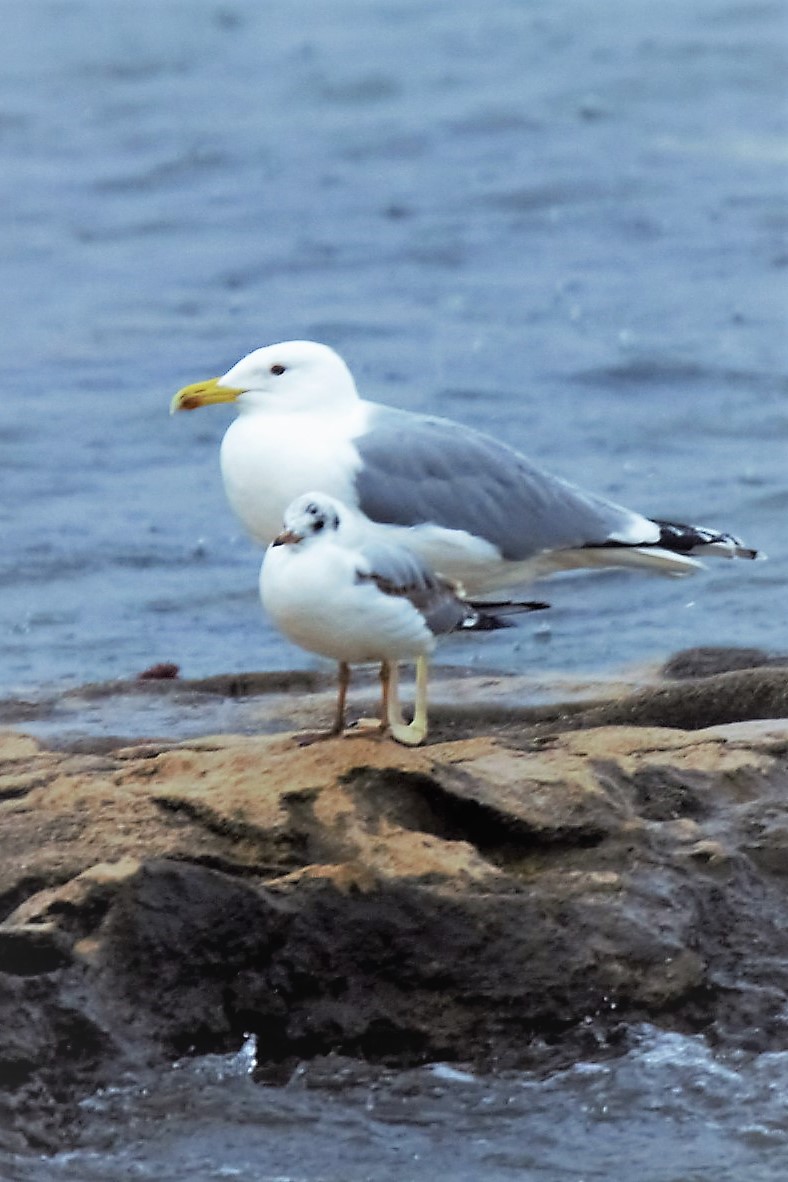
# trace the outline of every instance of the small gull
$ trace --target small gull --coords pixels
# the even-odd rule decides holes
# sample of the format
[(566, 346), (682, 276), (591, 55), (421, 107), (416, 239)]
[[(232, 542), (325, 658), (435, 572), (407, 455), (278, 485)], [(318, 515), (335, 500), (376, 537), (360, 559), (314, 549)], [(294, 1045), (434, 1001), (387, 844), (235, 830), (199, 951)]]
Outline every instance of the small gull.
[(520, 453), (482, 433), (449, 420), (408, 412), (362, 400), (346, 363), (330, 347), (310, 341), (292, 341), (256, 349), (222, 376), (185, 387), (172, 399), (171, 410), (190, 410), (213, 403), (233, 403), (239, 413), (225, 434), (221, 450), (221, 468), (228, 500), (251, 534), (265, 545), (277, 535), (286, 505), (310, 488), (319, 488), (362, 513), (373, 537), (407, 547), (431, 568), (476, 596), (525, 583), (536, 577), (578, 567), (640, 567), (668, 574), (687, 574), (699, 566), (698, 555), (755, 558), (757, 553), (729, 534), (710, 529), (648, 518), (540, 470)]
[[(490, 604), (479, 605), (460, 596), (448, 581), (437, 576), (409, 549), (380, 540), (365, 540), (361, 515), (326, 494), (314, 492), (299, 496), (284, 512), (283, 528), (266, 551), (260, 573), (260, 594), (265, 609), (282, 632), (299, 646), (339, 662), (339, 684), (335, 722), (329, 734), (341, 734), (345, 725), (345, 706), (350, 664), (380, 662), (382, 695), (381, 728), (410, 746), (422, 742), (427, 732), (427, 660), (435, 645), (435, 636), (455, 631), (486, 631), (508, 625)], [(403, 720), (398, 691), (398, 661), (416, 661), (416, 696), (413, 720), (407, 724)], [(536, 602), (494, 604), (495, 608), (504, 612), (537, 610), (548, 605)]]

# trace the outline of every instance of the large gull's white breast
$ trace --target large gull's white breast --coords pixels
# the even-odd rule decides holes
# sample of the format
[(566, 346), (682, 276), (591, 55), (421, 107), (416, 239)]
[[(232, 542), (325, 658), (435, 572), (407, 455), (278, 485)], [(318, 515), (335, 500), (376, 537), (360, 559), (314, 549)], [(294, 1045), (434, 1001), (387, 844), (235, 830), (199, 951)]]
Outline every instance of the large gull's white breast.
[(352, 506), (358, 503), (353, 481), (361, 460), (350, 437), (358, 432), (363, 411), (360, 406), (340, 415), (297, 415), (241, 414), (228, 428), (221, 447), (221, 471), (228, 500), (249, 532), (261, 543), (268, 544), (280, 530), (284, 509), (298, 496), (313, 489), (323, 491)]

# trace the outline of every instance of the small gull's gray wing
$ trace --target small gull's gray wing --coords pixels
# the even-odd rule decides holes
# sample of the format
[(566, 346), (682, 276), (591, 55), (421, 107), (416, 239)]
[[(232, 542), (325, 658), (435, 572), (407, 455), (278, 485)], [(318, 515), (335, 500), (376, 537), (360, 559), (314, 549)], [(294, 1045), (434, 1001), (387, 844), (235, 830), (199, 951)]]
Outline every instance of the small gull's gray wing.
[(471, 626), (469, 622), (481, 615), (476, 607), (458, 597), (451, 583), (433, 573), (418, 556), (403, 547), (390, 545), (383, 542), (370, 542), (360, 549), (365, 563), (356, 573), (357, 581), (372, 583), (384, 594), (407, 599), (424, 617), (427, 625), (433, 633), (437, 635), (453, 631), (465, 626)]
[(547, 550), (600, 546), (611, 540), (630, 545), (655, 543), (660, 532), (647, 518), (578, 488), (537, 468), (516, 451), (488, 436), (448, 420), (415, 414), (369, 403), (370, 413), (366, 431), (353, 439), (363, 464), (355, 477), (360, 510), (374, 521), (409, 526), (430, 522), (449, 529), (464, 530), (497, 546), (505, 560), (522, 561)]

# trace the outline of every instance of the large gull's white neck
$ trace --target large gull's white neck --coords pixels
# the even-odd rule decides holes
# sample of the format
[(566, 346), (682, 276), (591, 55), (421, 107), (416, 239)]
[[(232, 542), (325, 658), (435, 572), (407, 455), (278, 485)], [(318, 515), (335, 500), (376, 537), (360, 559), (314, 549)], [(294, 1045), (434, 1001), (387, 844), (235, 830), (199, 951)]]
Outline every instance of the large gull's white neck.
[(227, 430), (221, 448), (221, 469), (228, 499), (250, 533), (260, 542), (268, 544), (280, 530), (283, 513), (293, 499), (312, 489), (320, 490), (352, 507), (357, 503), (354, 477), (361, 461), (352, 440), (365, 429), (368, 405), (355, 397), (343, 410), (311, 415), (264, 412), (240, 415)]

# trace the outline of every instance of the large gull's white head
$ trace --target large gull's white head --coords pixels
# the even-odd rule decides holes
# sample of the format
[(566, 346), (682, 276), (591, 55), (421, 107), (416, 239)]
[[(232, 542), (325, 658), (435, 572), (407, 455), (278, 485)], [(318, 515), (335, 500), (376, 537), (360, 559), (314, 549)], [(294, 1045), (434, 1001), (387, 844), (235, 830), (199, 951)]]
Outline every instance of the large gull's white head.
[(240, 413), (268, 412), (272, 413), (329, 412), (346, 407), (356, 401), (358, 396), (353, 378), (343, 359), (328, 346), (310, 341), (289, 341), (260, 348), (245, 356), (221, 377), (186, 386), (175, 395), (171, 403), (171, 412), (196, 409), (201, 406), (224, 402), (235, 403)]

